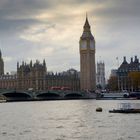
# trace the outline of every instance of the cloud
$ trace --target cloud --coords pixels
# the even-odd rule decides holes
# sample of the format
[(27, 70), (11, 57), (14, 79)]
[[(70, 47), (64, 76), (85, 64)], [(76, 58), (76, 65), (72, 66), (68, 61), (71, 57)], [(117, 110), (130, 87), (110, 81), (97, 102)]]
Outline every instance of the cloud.
[[(16, 68), (16, 62), (19, 61), (33, 59), (33, 60), (38, 59), (42, 61), (44, 57), (47, 62), (47, 66), (49, 70), (59, 71), (67, 69), (73, 67), (79, 69), (80, 65), (79, 58), (79, 40), (82, 33), (85, 19), (85, 13), (88, 12), (89, 21), (91, 25), (91, 30), (95, 37), (96, 41), (96, 60), (98, 61), (100, 58), (104, 60), (106, 65), (106, 71), (109, 73), (110, 70), (117, 67), (115, 59), (117, 55), (121, 59), (125, 54), (128, 58), (134, 55), (140, 53), (138, 48), (139, 46), (139, 36), (140, 30), (139, 26), (140, 22), (140, 15), (139, 17), (140, 9), (139, 7), (140, 1), (138, 0), (86, 0), (88, 1), (82, 0), (42, 0), (0, 0), (0, 42), (5, 62), (6, 71), (10, 71)], [(8, 62), (8, 57), (11, 58)]]
[(12, 62), (13, 58), (11, 57), (4, 57), (4, 61), (7, 62)]

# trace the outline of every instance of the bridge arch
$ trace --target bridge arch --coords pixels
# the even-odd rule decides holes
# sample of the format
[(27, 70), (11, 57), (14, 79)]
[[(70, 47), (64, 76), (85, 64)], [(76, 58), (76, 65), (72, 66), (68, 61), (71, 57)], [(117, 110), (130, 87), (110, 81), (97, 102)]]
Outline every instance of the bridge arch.
[(64, 98), (69, 99), (73, 99), (82, 98), (84, 96), (80, 93), (76, 92), (71, 92), (73, 93), (69, 93), (65, 94)]
[(29, 93), (20, 91), (5, 91), (7, 92), (2, 92), (1, 95), (5, 96), (8, 102), (9, 101), (15, 101), (18, 100), (16, 101), (20, 100), (22, 101), (23, 100), (30, 100), (32, 97)]
[(43, 100), (48, 99), (59, 99), (61, 97), (58, 93), (52, 92), (42, 92), (44, 93), (40, 93), (35, 96), (39, 99), (45, 99)]

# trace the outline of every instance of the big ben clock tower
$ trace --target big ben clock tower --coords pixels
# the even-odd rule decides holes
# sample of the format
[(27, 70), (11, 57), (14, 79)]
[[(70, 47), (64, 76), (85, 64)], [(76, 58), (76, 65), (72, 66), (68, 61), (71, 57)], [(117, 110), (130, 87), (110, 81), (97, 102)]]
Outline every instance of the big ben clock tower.
[(83, 33), (81, 37), (79, 42), (80, 46), (79, 51), (80, 49), (80, 84), (81, 90), (95, 90), (96, 86), (96, 74), (95, 69), (96, 71), (95, 66), (95, 41), (93, 35), (91, 34), (90, 27), (87, 16), (86, 15), (86, 19), (83, 29)]

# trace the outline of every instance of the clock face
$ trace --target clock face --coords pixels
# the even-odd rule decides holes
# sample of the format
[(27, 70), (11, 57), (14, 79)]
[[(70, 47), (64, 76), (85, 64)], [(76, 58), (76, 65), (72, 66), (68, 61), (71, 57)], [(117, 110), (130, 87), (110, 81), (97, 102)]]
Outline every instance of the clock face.
[(95, 49), (95, 44), (93, 40), (91, 40), (90, 43), (90, 47), (91, 49)]
[(81, 43), (81, 47), (82, 49), (86, 49), (87, 47), (87, 42), (86, 41), (82, 41)]

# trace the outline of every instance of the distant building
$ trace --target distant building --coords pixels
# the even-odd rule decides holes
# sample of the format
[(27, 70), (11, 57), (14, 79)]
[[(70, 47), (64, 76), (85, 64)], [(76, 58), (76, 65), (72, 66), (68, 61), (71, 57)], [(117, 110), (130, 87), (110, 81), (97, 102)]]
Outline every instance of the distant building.
[(104, 62), (98, 62), (97, 65), (97, 69), (96, 78), (96, 82), (97, 88), (98, 86), (103, 89), (105, 88), (105, 66)]
[(16, 89), (17, 87), (17, 75), (12, 75), (8, 73), (6, 74), (0, 75), (0, 89)]
[(31, 60), (30, 64), (26, 64), (24, 61), (21, 66), (18, 66), (17, 64), (17, 73), (18, 89), (27, 89), (32, 88), (35, 90), (49, 90), (53, 88), (51, 87), (68, 87), (72, 90), (79, 90), (80, 86), (80, 83), (77, 70), (71, 69), (65, 72), (59, 73), (55, 73), (55, 74), (52, 72), (47, 73), (46, 63), (44, 59), (43, 64), (42, 64), (38, 61), (36, 61), (33, 65)]
[(42, 90), (50, 90), (55, 89), (52, 87), (56, 87), (63, 90), (69, 89), (70, 90), (76, 90), (76, 91), (80, 90), (80, 83), (79, 72), (73, 69), (68, 69), (70, 70), (60, 73), (47, 72), (46, 64), (45, 59), (41, 64), (37, 59), (36, 62), (33, 64), (31, 60), (29, 64), (25, 63), (27, 62), (22, 62), (22, 64), (20, 66), (18, 62), (17, 65), (17, 72), (12, 72), (12, 74), (6, 73), (8, 74), (1, 74), (0, 77), (0, 89), (10, 89), (27, 90), (32, 89), (37, 91)]
[(53, 74), (55, 73), (47, 74), (45, 80), (46, 78), (46, 84), (48, 89), (52, 89), (52, 87), (63, 88), (69, 88), (71, 90), (76, 91), (80, 90), (80, 83), (79, 72), (77, 72), (77, 71), (73, 69), (69, 69), (69, 70), (65, 72), (59, 73)]
[(140, 87), (135, 87), (134, 89), (133, 83), (134, 85), (134, 81), (132, 81), (132, 80), (129, 75), (129, 74), (133, 72), (133, 73), (136, 72), (140, 72), (140, 66), (139, 59), (137, 57), (138, 56), (135, 56), (134, 61), (132, 57), (130, 63), (127, 62), (126, 57), (124, 57), (124, 59), (122, 63), (118, 69), (117, 71), (118, 81), (118, 86), (119, 90), (125, 90), (134, 91), (139, 90)]

